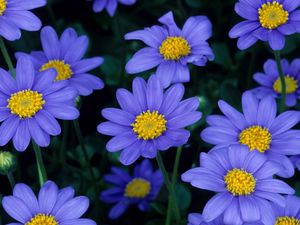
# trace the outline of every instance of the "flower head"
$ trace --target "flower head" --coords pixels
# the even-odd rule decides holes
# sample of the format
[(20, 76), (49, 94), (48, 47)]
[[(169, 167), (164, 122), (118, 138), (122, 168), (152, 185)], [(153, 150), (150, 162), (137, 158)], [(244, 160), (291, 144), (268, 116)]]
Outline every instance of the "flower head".
[[(261, 85), (261, 86), (252, 90), (255, 95), (260, 99), (266, 96), (270, 95), (276, 98), (280, 98), (282, 91), (281, 82), (278, 71), (276, 63), (274, 60), (269, 59), (269, 60), (265, 62), (264, 67), (264, 73), (258, 73), (254, 74), (254, 80)], [(299, 97), (300, 99), (300, 59), (295, 59), (289, 64), (288, 60), (282, 59), (281, 63), (284, 75), (285, 75), (286, 93), (287, 93), (286, 100), (286, 106), (295, 106)]]
[(93, 8), (94, 12), (102, 12), (105, 8), (111, 17), (114, 16), (115, 12), (116, 11), (118, 2), (125, 5), (132, 5), (136, 3), (136, 0), (94, 0)]
[(30, 10), (41, 7), (46, 5), (46, 0), (0, 0), (0, 25), (1, 27), (0, 32), (0, 36), (1, 36), (10, 41), (14, 41), (21, 38), (21, 29), (28, 31), (36, 31), (40, 29), (42, 25), (40, 19), (35, 16), (34, 14), (29, 11)]
[(82, 196), (74, 197), (74, 189), (70, 187), (64, 188), (59, 190), (56, 184), (51, 181), (47, 181), (40, 190), (37, 199), (30, 187), (22, 183), (16, 184), (13, 190), (13, 195), (4, 197), (2, 201), (3, 209), (12, 217), (19, 222), (14, 224), (35, 225), (51, 225), (66, 224), (89, 225), (96, 225), (96, 223), (89, 219), (84, 219), (80, 218), (87, 210), (89, 206), (89, 201), (87, 197)]
[(105, 176), (103, 180), (115, 186), (111, 188), (102, 192), (100, 197), (102, 201), (109, 203), (117, 203), (110, 211), (109, 216), (111, 219), (115, 219), (121, 216), (131, 204), (136, 204), (141, 211), (145, 211), (149, 209), (149, 203), (155, 198), (159, 191), (161, 187), (163, 182), (163, 178), (162, 174), (160, 170), (153, 171), (152, 165), (149, 160), (145, 160), (140, 164), (136, 166), (135, 165), (133, 177), (126, 172), (116, 167), (112, 167), (112, 173)]
[(184, 86), (181, 84), (172, 85), (165, 93), (156, 75), (152, 75), (149, 79), (147, 83), (141, 78), (135, 78), (132, 85), (133, 93), (123, 89), (117, 90), (117, 99), (122, 109), (111, 108), (107, 108), (102, 111), (102, 115), (110, 121), (102, 123), (98, 126), (98, 132), (107, 135), (114, 136), (106, 145), (107, 151), (114, 152), (123, 150), (120, 157), (120, 161), (125, 165), (131, 164), (141, 156), (148, 158), (155, 158), (158, 150), (166, 150), (171, 147), (184, 145), (188, 140), (190, 133), (184, 128), (198, 121), (201, 117), (201, 113), (196, 111), (199, 105), (198, 98), (190, 98), (181, 102), (184, 92)]
[(172, 83), (177, 83), (188, 82), (190, 79), (190, 74), (187, 64), (191, 63), (197, 66), (205, 66), (206, 62), (214, 59), (214, 55), (207, 41), (212, 36), (212, 25), (206, 16), (195, 16), (188, 19), (184, 25), (182, 30), (178, 28), (174, 20), (172, 12), (168, 12), (158, 20), (164, 25), (160, 26), (154, 26), (129, 33), (125, 35), (125, 40), (141, 40), (148, 46), (138, 51), (127, 64), (126, 67), (127, 72), (131, 74), (142, 72), (158, 66), (156, 73), (164, 88), (168, 87)]
[(24, 151), (28, 146), (31, 138), (40, 146), (45, 147), (49, 145), (50, 141), (50, 135), (59, 135), (61, 131), (60, 126), (56, 119), (71, 120), (75, 119), (79, 116), (79, 112), (75, 107), (75, 99), (77, 92), (74, 88), (68, 87), (66, 82), (54, 83), (56, 74), (55, 70), (49, 70), (38, 73), (34, 72), (33, 64), (28, 57), (24, 56), (18, 59), (16, 70), (16, 80), (14, 80), (10, 74), (4, 70), (0, 68), (0, 122), (2, 122), (0, 129), (0, 146), (5, 146), (12, 138), (15, 148), (19, 151)]
[(202, 131), (201, 138), (208, 143), (216, 145), (215, 149), (223, 146), (227, 146), (231, 144), (239, 144), (247, 147), (249, 151), (255, 150), (267, 156), (269, 160), (276, 162), (282, 165), (282, 170), (277, 174), (283, 177), (291, 177), (294, 173), (294, 167), (287, 155), (296, 155), (300, 153), (300, 139), (296, 138), (299, 134), (298, 130), (290, 129), (300, 121), (300, 113), (297, 111), (287, 111), (281, 114), (276, 117), (277, 107), (275, 100), (272, 96), (267, 96), (259, 100), (249, 91), (243, 94), (242, 101), (243, 114), (232, 107), (224, 101), (219, 101), (219, 107), (225, 116), (214, 115), (207, 117), (207, 122), (210, 126)]
[(200, 167), (194, 168), (188, 171), (182, 175), (182, 180), (190, 183), (197, 188), (210, 190), (218, 193), (206, 204), (203, 213), (203, 218), (205, 222), (210, 222), (222, 215), (224, 224), (232, 224), (241, 225), (246, 222), (253, 222), (260, 221), (266, 224), (274, 224), (275, 218), (272, 213), (271, 202), (284, 206), (285, 202), (284, 198), (279, 194), (292, 194), (295, 192), (292, 188), (282, 181), (273, 179), (273, 175), (281, 169), (279, 165), (267, 160), (267, 157), (257, 151), (250, 152), (245, 146), (235, 145), (231, 145), (230, 147), (222, 148), (209, 153), (201, 153), (200, 158)]
[[(99, 78), (88, 73), (90, 70), (94, 69), (103, 63), (103, 58), (99, 57), (95, 57), (87, 59), (82, 59), (87, 50), (88, 44), (88, 40), (87, 36), (80, 36), (78, 37), (75, 30), (71, 28), (65, 30), (59, 39), (54, 29), (49, 26), (45, 26), (41, 32), (41, 40), (43, 48), (43, 51), (32, 51), (29, 56), (32, 60), (34, 64), (34, 69), (39, 72), (45, 71), (52, 68), (56, 70), (57, 74), (54, 80), (58, 82), (63, 81), (67, 81), (69, 85), (77, 90), (79, 95), (87, 96), (92, 93), (93, 90), (102, 89), (104, 85), (103, 81)], [(16, 53), (17, 58), (24, 55), (28, 55), (24, 53)]]
[(285, 206), (281, 206), (273, 203), (272, 205), (274, 213), (275, 213), (276, 221), (274, 224), (277, 225), (300, 225), (300, 197), (290, 195), (285, 197)]
[(285, 44), (285, 36), (298, 32), (300, 32), (300, 10), (296, 10), (300, 6), (300, 1), (290, 0), (258, 0), (252, 1), (244, 0), (240, 0), (235, 6), (236, 13), (247, 20), (238, 24), (232, 28), (229, 34), (230, 38), (239, 38), (237, 45), (239, 49), (243, 50), (251, 46), (259, 40), (269, 42), (270, 47), (274, 50), (281, 50)]

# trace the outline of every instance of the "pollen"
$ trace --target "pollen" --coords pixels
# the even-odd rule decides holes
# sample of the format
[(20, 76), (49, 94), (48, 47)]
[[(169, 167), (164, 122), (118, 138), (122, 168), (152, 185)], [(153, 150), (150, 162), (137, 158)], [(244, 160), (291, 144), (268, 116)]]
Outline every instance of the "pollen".
[(30, 118), (34, 116), (38, 111), (42, 109), (45, 102), (42, 95), (36, 91), (28, 90), (23, 90), (16, 93), (12, 94), (10, 98), (8, 99), (8, 103), (7, 108), (9, 108), (12, 114), (18, 115), (21, 118)]
[(156, 139), (157, 138), (163, 134), (166, 130), (166, 124), (167, 122), (163, 115), (158, 113), (158, 111), (149, 112), (151, 111), (149, 110), (147, 111), (142, 113), (136, 117), (135, 121), (131, 126), (133, 127), (133, 131), (137, 134), (139, 139), (148, 140)]
[(276, 218), (276, 220), (275, 225), (300, 225), (300, 220), (293, 217), (283, 216), (285, 217), (280, 217)]
[(270, 148), (271, 138), (271, 133), (267, 130), (269, 129), (260, 126), (254, 125), (256, 126), (252, 126), (245, 129), (239, 134), (239, 141), (240, 143), (248, 146), (251, 151), (256, 149), (257, 150), (262, 153), (263, 153), (269, 149)]
[(3, 15), (7, 7), (7, 1), (5, 0), (0, 0), (0, 15)]
[(41, 67), (39, 71), (41, 72), (51, 68), (54, 68), (57, 72), (56, 82), (57, 81), (66, 80), (72, 77), (73, 73), (73, 72), (70, 65), (64, 62), (64, 60), (50, 60)]
[(247, 195), (248, 195), (254, 192), (256, 184), (256, 181), (252, 174), (249, 173), (242, 169), (233, 168), (235, 169), (228, 171), (225, 177), (224, 176), (224, 181), (226, 185), (227, 190), (233, 194), (234, 196)]
[(289, 17), (289, 13), (285, 10), (283, 9), (283, 5), (276, 1), (272, 1), (274, 2), (268, 2), (262, 5), (262, 6), (258, 11), (259, 17), (259, 21), (262, 27), (270, 30), (275, 29), (284, 24), (288, 21)]
[(144, 198), (150, 193), (151, 187), (150, 183), (146, 180), (142, 178), (136, 178), (126, 185), (124, 196), (126, 197), (133, 198)]
[(26, 225), (58, 225), (58, 223), (55, 219), (54, 216), (42, 214), (38, 214), (36, 215), (32, 218), (31, 219), (30, 221), (25, 224)]
[(191, 52), (191, 48), (188, 43), (187, 40), (182, 37), (178, 37), (174, 36), (175, 37), (169, 37), (164, 40), (161, 45), (159, 49), (160, 53), (164, 58), (166, 60), (178, 60), (182, 57), (189, 55)]
[[(297, 80), (296, 80), (292, 77), (288, 75), (287, 75), (283, 78), (285, 79), (286, 89), (286, 93), (289, 94), (296, 92), (296, 91), (298, 88), (298, 84)], [(273, 87), (274, 91), (278, 93), (282, 93), (282, 86), (280, 78), (279, 78), (274, 82)]]

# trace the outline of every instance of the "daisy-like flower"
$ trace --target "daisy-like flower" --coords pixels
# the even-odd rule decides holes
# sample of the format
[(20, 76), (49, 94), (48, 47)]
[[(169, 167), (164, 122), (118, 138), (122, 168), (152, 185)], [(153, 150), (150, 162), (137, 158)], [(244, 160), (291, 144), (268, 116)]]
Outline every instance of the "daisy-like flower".
[(232, 38), (239, 38), (237, 45), (239, 49), (243, 50), (251, 46), (259, 40), (268, 42), (270, 46), (273, 50), (281, 50), (285, 44), (285, 36), (298, 32), (300, 32), (300, 10), (295, 10), (300, 6), (300, 1), (296, 0), (251, 0), (253, 1), (245, 0), (240, 0), (235, 6), (235, 12), (246, 20), (234, 26), (228, 35)]
[(114, 16), (115, 13), (117, 8), (118, 3), (120, 3), (126, 5), (132, 5), (136, 3), (136, 0), (94, 0), (93, 7), (94, 12), (98, 13), (99, 12), (104, 11), (102, 10), (106, 9), (108, 13), (111, 17)]
[(125, 171), (116, 167), (112, 167), (112, 173), (104, 176), (104, 180), (111, 184), (115, 186), (102, 192), (100, 197), (103, 202), (110, 203), (118, 203), (109, 211), (109, 216), (111, 219), (115, 219), (121, 216), (127, 209), (130, 205), (134, 204), (138, 206), (141, 211), (147, 211), (149, 208), (149, 204), (157, 195), (161, 187), (163, 182), (163, 178), (162, 174), (160, 170), (153, 171), (153, 168), (149, 160), (144, 160), (140, 165), (135, 166), (133, 176), (131, 176)]
[(115, 136), (107, 143), (106, 147), (109, 152), (115, 152), (123, 150), (120, 156), (120, 161), (125, 165), (130, 165), (141, 156), (148, 158), (155, 158), (158, 150), (166, 150), (171, 147), (180, 146), (186, 143), (191, 133), (183, 128), (187, 126), (191, 125), (200, 119), (202, 114), (196, 111), (199, 105), (199, 101), (196, 97), (181, 101), (184, 94), (184, 86), (181, 84), (172, 85), (165, 93), (156, 75), (152, 75), (149, 79), (147, 83), (141, 78), (135, 78), (132, 86), (133, 94), (125, 89), (119, 89), (116, 95), (119, 103), (122, 109), (108, 108), (102, 110), (102, 116), (110, 121), (102, 123), (98, 126), (98, 132), (106, 135)]
[(0, 36), (1, 36), (10, 41), (13, 41), (21, 38), (21, 29), (28, 31), (36, 31), (40, 29), (42, 25), (40, 19), (28, 10), (30, 10), (41, 7), (46, 5), (46, 0), (0, 0)]
[[(196, 213), (190, 213), (188, 216), (188, 225), (228, 225), (223, 222), (223, 218), (224, 217), (220, 216), (212, 221), (210, 222), (205, 222), (203, 219), (203, 218), (202, 214)], [(260, 222), (252, 222), (250, 223), (243, 223), (243, 225), (265, 225)]]
[(87, 197), (82, 196), (74, 197), (74, 189), (70, 187), (64, 188), (59, 190), (56, 184), (51, 181), (47, 181), (40, 190), (37, 198), (31, 188), (22, 183), (16, 184), (13, 190), (13, 195), (4, 197), (2, 203), (4, 210), (13, 218), (19, 222), (14, 223), (10, 223), (10, 225), (69, 225), (73, 224), (80, 225), (97, 225), (93, 220), (80, 218), (87, 210), (89, 206), (89, 201)]
[(283, 177), (291, 177), (294, 173), (294, 167), (287, 155), (296, 155), (300, 153), (300, 131), (290, 129), (300, 121), (300, 112), (296, 111), (287, 111), (281, 114), (276, 117), (277, 109), (276, 101), (272, 96), (268, 96), (260, 100), (257, 99), (255, 95), (248, 91), (242, 95), (242, 102), (243, 114), (232, 107), (224, 101), (220, 100), (218, 104), (220, 109), (224, 114), (226, 116), (214, 115), (207, 117), (207, 122), (210, 126), (202, 131), (201, 136), (204, 141), (217, 146), (215, 148), (226, 146), (233, 144), (238, 144), (246, 146), (249, 151), (257, 150), (259, 152), (267, 156), (269, 160), (279, 163), (282, 167), (278, 174)]
[[(57, 71), (57, 75), (54, 81), (60, 81), (67, 80), (70, 86), (76, 88), (79, 95), (86, 96), (90, 94), (97, 89), (102, 89), (104, 85), (103, 81), (99, 78), (88, 73), (91, 70), (99, 66), (103, 63), (103, 57), (95, 57), (86, 59), (82, 59), (88, 47), (88, 37), (84, 35), (78, 37), (76, 31), (71, 28), (65, 30), (59, 40), (54, 28), (47, 26), (41, 30), (41, 40), (43, 51), (33, 51), (29, 56), (33, 62), (35, 70), (41, 72), (51, 68), (55, 69)], [(24, 53), (17, 53), (16, 56), (18, 58), (23, 55), (28, 55)]]
[(55, 70), (49, 70), (36, 74), (31, 61), (28, 57), (24, 56), (17, 61), (16, 74), (16, 81), (6, 70), (0, 69), (0, 122), (2, 122), (0, 129), (0, 146), (4, 146), (12, 139), (15, 148), (19, 151), (24, 151), (28, 146), (31, 138), (40, 146), (45, 147), (49, 145), (50, 141), (50, 135), (58, 135), (62, 132), (60, 126), (56, 119), (71, 120), (75, 119), (80, 115), (75, 106), (75, 99), (78, 93), (74, 88), (68, 87), (66, 82), (52, 83), (56, 75)]
[(191, 63), (197, 66), (205, 66), (208, 60), (214, 60), (214, 55), (207, 41), (212, 36), (212, 24), (206, 16), (195, 16), (188, 19), (184, 25), (182, 30), (178, 28), (174, 20), (172, 12), (169, 12), (160, 18), (159, 21), (164, 26), (154, 26), (129, 33), (125, 35), (125, 40), (141, 40), (148, 46), (138, 51), (126, 65), (126, 70), (130, 75), (148, 70), (158, 66), (156, 73), (158, 76), (164, 88), (168, 87), (171, 83), (177, 83), (188, 82), (190, 79), (190, 74), (187, 63)]
[(276, 204), (272, 204), (276, 219), (275, 225), (299, 225), (300, 223), (300, 197), (290, 195), (285, 197), (285, 203), (286, 203), (284, 207)]
[(282, 168), (279, 165), (267, 160), (267, 157), (257, 151), (250, 152), (245, 146), (235, 145), (231, 145), (230, 147), (222, 148), (207, 154), (201, 152), (200, 159), (200, 167), (194, 168), (186, 172), (182, 176), (182, 180), (186, 182), (190, 182), (192, 186), (202, 189), (218, 192), (206, 205), (203, 211), (203, 218), (205, 222), (210, 222), (222, 215), (224, 224), (241, 225), (246, 222), (258, 222), (260, 221), (266, 225), (274, 225), (275, 217), (270, 202), (273, 202), (281, 206), (285, 206), (285, 198), (279, 194), (294, 194), (294, 190), (284, 182), (273, 178), (274, 174)]
[[(254, 80), (262, 86), (252, 90), (255, 95), (260, 99), (268, 95), (270, 95), (276, 98), (280, 98), (282, 91), (281, 82), (278, 71), (276, 61), (270, 59), (270, 60), (266, 61), (264, 65), (264, 73), (258, 73), (254, 74)], [(283, 59), (281, 62), (283, 72), (285, 76), (286, 92), (286, 106), (295, 106), (297, 102), (297, 99), (300, 99), (300, 59), (295, 59), (289, 64), (288, 60)]]

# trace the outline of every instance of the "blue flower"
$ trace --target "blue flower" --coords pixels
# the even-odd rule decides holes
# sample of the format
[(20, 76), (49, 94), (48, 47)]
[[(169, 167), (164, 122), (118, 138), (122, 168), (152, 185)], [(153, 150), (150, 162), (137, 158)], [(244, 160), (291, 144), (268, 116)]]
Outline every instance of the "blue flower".
[[(266, 96), (270, 95), (276, 98), (280, 98), (282, 93), (281, 82), (278, 71), (276, 62), (270, 59), (264, 63), (264, 73), (258, 73), (254, 74), (254, 80), (262, 86), (252, 90), (253, 93), (260, 99)], [(283, 59), (281, 62), (283, 72), (285, 76), (286, 92), (286, 106), (296, 106), (297, 101), (300, 97), (300, 59), (295, 59), (289, 64), (288, 60)]]
[(220, 109), (224, 114), (226, 116), (217, 115), (207, 116), (207, 122), (210, 126), (202, 131), (201, 138), (208, 143), (216, 145), (215, 148), (226, 146), (233, 144), (238, 144), (246, 146), (249, 151), (258, 150), (261, 154), (265, 154), (269, 160), (279, 163), (283, 169), (279, 171), (278, 175), (284, 177), (291, 177), (294, 173), (294, 168), (292, 163), (287, 156), (292, 155), (296, 155), (300, 153), (300, 139), (295, 137), (300, 136), (300, 131), (290, 129), (300, 121), (300, 113), (297, 111), (287, 111), (281, 114), (276, 117), (277, 107), (275, 100), (272, 96), (268, 96), (260, 100), (257, 99), (250, 91), (243, 93), (242, 102), (243, 114), (238, 111), (224, 101), (220, 100), (218, 104)]
[(2, 203), (4, 210), (13, 218), (19, 222), (15, 223), (10, 223), (16, 225), (38, 225), (42, 224), (53, 225), (68, 225), (72, 224), (81, 225), (97, 225), (93, 220), (80, 218), (87, 210), (89, 206), (89, 201), (87, 197), (82, 196), (74, 197), (74, 189), (70, 187), (64, 188), (59, 190), (56, 184), (51, 181), (47, 181), (40, 190), (37, 199), (30, 187), (22, 183), (16, 184), (13, 190), (13, 195), (4, 197)]
[(125, 5), (131, 5), (135, 4), (136, 0), (94, 0), (93, 9), (95, 13), (100, 12), (105, 9), (106, 9), (110, 16), (112, 17), (114, 15), (117, 8), (117, 6), (118, 2)]
[(200, 158), (200, 167), (193, 168), (182, 175), (182, 180), (190, 183), (195, 187), (202, 189), (213, 191), (217, 193), (206, 205), (203, 211), (203, 218), (205, 222), (210, 222), (222, 215), (224, 224), (230, 224), (241, 225), (245, 222), (261, 222), (267, 225), (273, 225), (275, 221), (275, 217), (272, 210), (270, 202), (273, 202), (281, 206), (285, 206), (285, 198), (279, 194), (294, 194), (295, 192), (291, 187), (284, 182), (273, 178), (273, 175), (282, 169), (279, 165), (267, 160), (267, 157), (257, 151), (250, 152), (245, 146), (235, 145), (231, 145), (230, 147), (222, 148), (209, 153), (201, 153)]
[(300, 10), (297, 10), (300, 4), (300, 0), (240, 0), (235, 6), (236, 13), (247, 20), (239, 23), (233, 27), (229, 34), (230, 38), (239, 38), (237, 44), (238, 48), (242, 50), (248, 48), (254, 44), (259, 40), (268, 42), (270, 46), (273, 50), (281, 50), (285, 44), (285, 36), (298, 32), (300, 32)]
[[(34, 64), (35, 71), (44, 71), (51, 68), (55, 69), (57, 73), (55, 80), (58, 81), (67, 80), (70, 86), (76, 88), (79, 95), (87, 96), (92, 93), (94, 89), (98, 90), (104, 87), (103, 81), (99, 78), (88, 73), (90, 70), (94, 69), (103, 63), (103, 58), (99, 57), (95, 57), (87, 59), (82, 59), (88, 48), (88, 39), (86, 35), (78, 37), (75, 30), (71, 28), (65, 30), (59, 40), (55, 31), (52, 27), (48, 26), (42, 29), (41, 34), (41, 39), (43, 51), (34, 51), (29, 55)], [(28, 55), (23, 53), (16, 53), (17, 58), (23, 55)]]
[(40, 29), (42, 25), (40, 19), (35, 16), (34, 14), (29, 11), (30, 10), (41, 7), (46, 5), (46, 0), (0, 0), (0, 36), (1, 36), (10, 41), (13, 41), (21, 38), (21, 29), (28, 31), (36, 31)]
[(149, 46), (138, 51), (126, 65), (126, 71), (131, 74), (142, 72), (158, 66), (156, 73), (160, 80), (164, 88), (168, 87), (171, 83), (177, 83), (188, 82), (190, 79), (190, 74), (187, 63), (191, 63), (197, 66), (205, 66), (208, 60), (214, 60), (214, 55), (207, 41), (212, 36), (212, 26), (209, 20), (206, 16), (195, 16), (188, 19), (184, 25), (182, 30), (178, 28), (174, 20), (172, 12), (170, 12), (158, 19), (164, 26), (154, 26), (129, 33), (125, 35), (125, 40), (140, 40)]
[(100, 197), (103, 202), (110, 203), (118, 203), (109, 211), (109, 216), (111, 219), (115, 219), (121, 216), (127, 209), (129, 205), (134, 204), (138, 206), (141, 211), (145, 211), (149, 209), (149, 203), (154, 200), (158, 193), (163, 183), (163, 178), (162, 174), (160, 170), (153, 171), (153, 168), (149, 160), (145, 160), (140, 164), (135, 167), (133, 176), (131, 176), (125, 171), (115, 167), (112, 167), (112, 173), (104, 176), (104, 180), (109, 183), (115, 186), (111, 188), (102, 192)]
[(165, 93), (156, 75), (152, 75), (149, 79), (147, 83), (141, 78), (135, 78), (132, 86), (133, 94), (125, 89), (119, 89), (117, 92), (117, 99), (122, 109), (110, 108), (102, 109), (102, 116), (110, 121), (102, 123), (98, 126), (98, 132), (110, 136), (115, 136), (107, 143), (106, 147), (109, 152), (116, 152), (122, 150), (120, 157), (120, 161), (125, 165), (130, 165), (141, 156), (148, 158), (155, 158), (158, 150), (163, 151), (176, 146), (180, 146), (186, 143), (190, 136), (190, 132), (185, 129), (185, 127), (191, 125), (200, 119), (202, 114), (196, 111), (199, 105), (198, 98), (190, 98), (181, 102), (184, 92), (184, 86), (181, 84), (172, 85)]
[(75, 119), (79, 116), (79, 112), (75, 106), (75, 99), (78, 94), (74, 88), (68, 87), (66, 82), (53, 83), (56, 75), (55, 70), (49, 70), (36, 74), (31, 61), (28, 57), (25, 56), (18, 58), (16, 70), (16, 81), (6, 70), (0, 69), (0, 122), (2, 122), (0, 129), (0, 146), (4, 146), (12, 139), (15, 148), (19, 151), (24, 151), (28, 146), (31, 138), (40, 146), (45, 147), (49, 145), (50, 141), (50, 135), (58, 136), (61, 132), (60, 126), (56, 119), (71, 120)]

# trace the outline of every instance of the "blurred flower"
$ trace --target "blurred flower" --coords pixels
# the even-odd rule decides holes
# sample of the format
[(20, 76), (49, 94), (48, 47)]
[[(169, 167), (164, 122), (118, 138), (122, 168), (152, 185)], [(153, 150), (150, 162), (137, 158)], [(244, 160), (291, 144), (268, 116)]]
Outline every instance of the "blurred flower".
[(220, 100), (218, 104), (220, 109), (224, 114), (226, 116), (217, 115), (207, 116), (207, 122), (210, 126), (202, 131), (201, 138), (208, 143), (216, 145), (214, 149), (236, 143), (247, 146), (248, 150), (252, 151), (255, 150), (267, 156), (269, 160), (279, 163), (282, 167), (282, 168), (277, 175), (284, 177), (291, 177), (294, 173), (294, 167), (287, 155), (295, 155), (300, 154), (300, 138), (296, 138), (300, 136), (300, 131), (290, 129), (300, 121), (300, 111), (287, 111), (281, 114), (276, 117), (277, 107), (275, 99), (271, 96), (265, 96), (262, 100), (258, 100), (251, 92), (248, 91), (243, 94), (242, 99), (243, 114), (238, 111), (224, 101)]
[(16, 81), (6, 70), (0, 69), (0, 122), (3, 122), (0, 127), (0, 146), (5, 146), (11, 138), (15, 147), (18, 151), (24, 151), (28, 146), (31, 138), (40, 146), (44, 147), (49, 145), (50, 141), (50, 135), (59, 135), (61, 131), (60, 125), (55, 119), (71, 120), (75, 119), (79, 116), (79, 112), (75, 107), (75, 99), (77, 92), (74, 88), (68, 87), (66, 82), (52, 83), (56, 75), (55, 70), (49, 70), (36, 74), (31, 61), (28, 57), (24, 56), (17, 61), (16, 74)]
[(170, 12), (158, 19), (164, 26), (154, 26), (129, 33), (125, 35), (125, 40), (140, 40), (149, 46), (138, 51), (126, 65), (126, 71), (131, 74), (142, 72), (158, 66), (156, 73), (160, 80), (164, 88), (168, 87), (171, 83), (177, 83), (188, 82), (190, 79), (190, 74), (187, 63), (191, 63), (197, 66), (205, 66), (208, 60), (214, 60), (214, 54), (206, 40), (212, 36), (212, 24), (206, 16), (197, 16), (189, 18), (184, 25), (182, 31), (178, 28), (174, 20), (172, 12)]
[(192, 186), (202, 189), (218, 192), (206, 205), (203, 211), (203, 217), (204, 221), (208, 222), (212, 221), (222, 215), (225, 224), (232, 224), (241, 225), (245, 222), (253, 222), (260, 221), (266, 224), (274, 224), (276, 218), (272, 213), (270, 201), (283, 206), (285, 205), (285, 198), (279, 194), (294, 194), (294, 190), (284, 182), (273, 178), (274, 174), (282, 168), (279, 165), (267, 160), (266, 156), (256, 151), (249, 152), (245, 146), (235, 145), (231, 145), (230, 147), (222, 148), (209, 153), (201, 153), (200, 158), (200, 163), (201, 167), (194, 168), (186, 172), (182, 176), (182, 180), (186, 182), (190, 182)]
[[(278, 71), (277, 66), (275, 61), (270, 59), (264, 65), (264, 73), (258, 73), (254, 74), (254, 78), (256, 82), (257, 82), (262, 86), (251, 90), (260, 100), (266, 96), (270, 95), (276, 98), (280, 98), (282, 90), (281, 86), (281, 82)], [(300, 97), (300, 59), (294, 59), (290, 65), (286, 59), (281, 60), (283, 72), (285, 74), (286, 94), (287, 92), (286, 101), (286, 106), (296, 106), (297, 101)]]
[(132, 5), (136, 3), (136, 0), (94, 0), (93, 9), (95, 13), (100, 12), (104, 10), (104, 7), (112, 18), (113, 14), (114, 15), (117, 8), (117, 6), (118, 2), (125, 5)]
[(41, 7), (46, 5), (46, 0), (0, 0), (0, 36), (1, 36), (10, 41), (14, 41), (21, 38), (21, 29), (28, 31), (36, 31), (40, 29), (42, 25), (40, 19), (33, 14), (29, 10)]
[(131, 93), (125, 89), (119, 89), (117, 92), (117, 99), (122, 109), (108, 108), (102, 110), (102, 116), (110, 121), (102, 123), (98, 127), (98, 132), (106, 135), (115, 136), (107, 143), (106, 147), (109, 152), (114, 152), (123, 150), (120, 156), (120, 161), (125, 165), (130, 165), (141, 156), (148, 158), (155, 158), (158, 150), (166, 150), (174, 146), (180, 146), (184, 144), (189, 140), (190, 132), (184, 129), (184, 127), (191, 125), (201, 118), (201, 113), (196, 111), (199, 105), (199, 101), (196, 97), (181, 101), (184, 94), (184, 86), (181, 84), (177, 84), (170, 87), (165, 93), (156, 75), (152, 75), (149, 79), (147, 84), (142, 78), (135, 78), (132, 85), (133, 93)]
[(300, 223), (300, 198), (296, 196), (286, 196), (285, 199), (285, 206), (281, 206), (273, 203), (274, 204), (272, 204), (276, 219), (276, 221), (275, 225), (299, 225)]
[[(102, 89), (104, 85), (103, 81), (99, 78), (87, 72), (94, 69), (103, 63), (103, 57), (95, 57), (87, 59), (82, 59), (88, 48), (88, 40), (87, 36), (80, 36), (78, 37), (75, 30), (71, 28), (65, 30), (59, 39), (54, 29), (48, 25), (41, 30), (41, 40), (43, 48), (43, 51), (34, 51), (29, 55), (33, 62), (35, 70), (41, 72), (51, 68), (55, 69), (57, 73), (55, 80), (58, 81), (67, 80), (70, 86), (76, 88), (79, 95), (87, 96), (92, 93), (94, 89)], [(16, 56), (18, 58), (23, 55), (28, 55), (24, 53), (17, 53)]]
[(13, 223), (11, 224), (40, 225), (55, 225), (62, 224), (91, 225), (96, 225), (96, 223), (89, 219), (82, 219), (80, 218), (87, 210), (89, 206), (89, 201), (87, 197), (82, 196), (74, 197), (74, 189), (70, 187), (59, 190), (56, 184), (51, 181), (47, 181), (40, 190), (37, 199), (30, 187), (22, 183), (16, 184), (13, 190), (13, 196), (4, 197), (2, 203), (4, 210), (13, 218), (20, 223)]
[(237, 45), (239, 49), (243, 50), (248, 48), (259, 40), (269, 42), (270, 47), (274, 50), (281, 50), (285, 44), (285, 35), (290, 35), (297, 32), (300, 32), (300, 10), (295, 10), (300, 6), (300, 1), (296, 0), (256, 0), (252, 1), (246, 0), (240, 0), (235, 6), (235, 12), (246, 20), (234, 26), (228, 35), (232, 38), (239, 38)]
[(7, 174), (14, 171), (16, 166), (16, 157), (11, 153), (7, 151), (0, 151), (0, 174), (4, 175), (8, 175)]
[(115, 219), (121, 216), (126, 210), (130, 204), (136, 204), (141, 211), (145, 211), (149, 209), (149, 205), (150, 201), (154, 200), (158, 193), (161, 187), (163, 182), (163, 178), (162, 174), (160, 170), (153, 171), (153, 168), (149, 160), (145, 160), (140, 164), (135, 167), (133, 176), (131, 176), (125, 171), (115, 167), (112, 167), (112, 173), (104, 176), (104, 180), (109, 183), (115, 186), (107, 190), (102, 192), (100, 196), (101, 200), (107, 203), (118, 203), (109, 211), (109, 216), (111, 219)]

